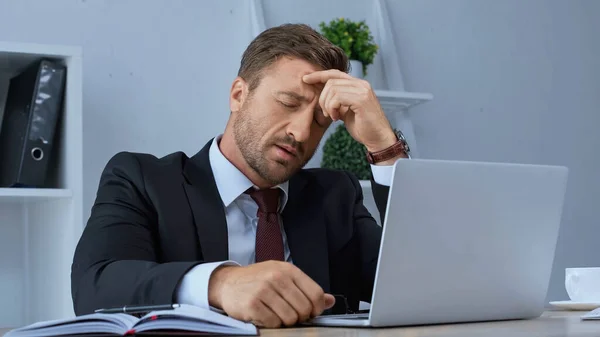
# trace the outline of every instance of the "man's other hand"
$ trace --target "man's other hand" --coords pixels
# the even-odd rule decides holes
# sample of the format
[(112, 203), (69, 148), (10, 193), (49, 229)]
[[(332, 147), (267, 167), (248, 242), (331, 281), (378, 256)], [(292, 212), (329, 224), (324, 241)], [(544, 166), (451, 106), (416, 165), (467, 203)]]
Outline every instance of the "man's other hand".
[(290, 326), (317, 316), (334, 305), (336, 299), (330, 294), (326, 294), (320, 286), (294, 265), (286, 262), (268, 261), (250, 265), (245, 267), (233, 266), (225, 266), (217, 268), (212, 274), (209, 282), (208, 293), (209, 305), (224, 310), (229, 316), (243, 321), (250, 322), (260, 327), (274, 328), (282, 326)]

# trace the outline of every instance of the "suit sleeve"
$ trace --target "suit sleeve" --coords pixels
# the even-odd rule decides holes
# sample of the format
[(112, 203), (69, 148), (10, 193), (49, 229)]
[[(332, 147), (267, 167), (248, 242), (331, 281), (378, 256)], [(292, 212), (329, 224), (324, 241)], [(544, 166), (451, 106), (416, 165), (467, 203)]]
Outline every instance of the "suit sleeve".
[(110, 160), (102, 172), (95, 202), (92, 208), (91, 215), (76, 248), (71, 271), (71, 291), (76, 315), (89, 313), (98, 308), (129, 305), (173, 303), (179, 283), (187, 271), (197, 265), (200, 261), (160, 263), (157, 250), (158, 244), (157, 216), (145, 190), (142, 170), (138, 160), (133, 154), (119, 153)]

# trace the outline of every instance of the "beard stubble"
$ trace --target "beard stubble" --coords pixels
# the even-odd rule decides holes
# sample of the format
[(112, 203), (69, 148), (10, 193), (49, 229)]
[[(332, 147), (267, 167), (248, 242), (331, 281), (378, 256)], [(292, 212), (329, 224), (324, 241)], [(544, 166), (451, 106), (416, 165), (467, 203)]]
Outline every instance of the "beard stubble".
[[(314, 151), (309, 156), (305, 156), (304, 148), (287, 134), (283, 137), (275, 139), (271, 139), (261, 148), (260, 140), (263, 133), (260, 127), (265, 124), (256, 120), (251, 117), (251, 112), (242, 107), (235, 121), (233, 130), (235, 142), (244, 159), (251, 169), (255, 171), (259, 176), (270, 184), (277, 185), (286, 181), (303, 167), (305, 166), (312, 156)], [(266, 157), (266, 152), (276, 144), (293, 146), (297, 151), (297, 158), (289, 161), (279, 160), (272, 161)]]

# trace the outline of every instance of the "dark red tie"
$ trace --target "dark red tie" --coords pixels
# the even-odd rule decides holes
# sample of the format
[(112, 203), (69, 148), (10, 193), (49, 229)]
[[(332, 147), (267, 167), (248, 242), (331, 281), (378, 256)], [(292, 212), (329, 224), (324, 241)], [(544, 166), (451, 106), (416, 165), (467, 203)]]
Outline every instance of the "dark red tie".
[(255, 248), (256, 262), (260, 262), (270, 260), (275, 260), (284, 261), (284, 257), (283, 240), (280, 227), (278, 214), (279, 196), (280, 188), (257, 190), (250, 188), (247, 192), (258, 205), (257, 218), (258, 216), (258, 222), (256, 234)]

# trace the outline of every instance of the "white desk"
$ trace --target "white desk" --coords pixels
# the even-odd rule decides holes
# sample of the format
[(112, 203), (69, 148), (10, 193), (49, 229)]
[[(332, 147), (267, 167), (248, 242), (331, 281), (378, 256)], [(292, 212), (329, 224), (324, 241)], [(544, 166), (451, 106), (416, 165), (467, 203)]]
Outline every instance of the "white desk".
[(396, 328), (362, 329), (355, 328), (351, 329), (345, 328), (296, 328), (268, 330), (264, 329), (260, 331), (261, 336), (268, 337), (272, 336), (291, 337), (369, 337), (373, 336), (382, 337), (390, 336), (399, 337), (476, 337), (510, 337), (517, 336), (527, 337), (600, 337), (600, 321), (581, 321), (579, 317), (583, 312), (547, 311), (540, 318), (531, 320), (524, 320), (443, 325)]
[[(400, 337), (483, 337), (600, 337), (600, 321), (581, 321), (579, 317), (585, 312), (547, 311), (540, 318), (529, 320), (522, 320), (441, 325), (395, 328), (380, 328), (376, 329), (358, 328), (320, 328), (309, 327), (278, 329), (260, 329), (260, 336), (303, 337), (385, 337), (389, 336)], [(9, 329), (0, 329), (0, 336), (4, 335)]]

